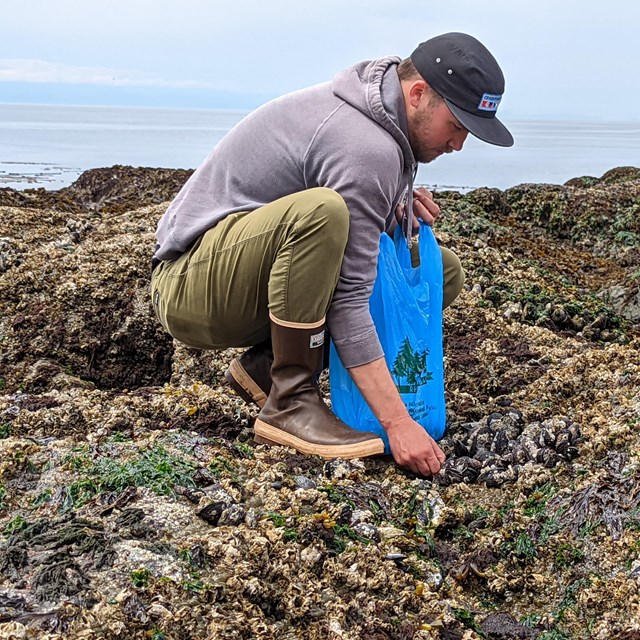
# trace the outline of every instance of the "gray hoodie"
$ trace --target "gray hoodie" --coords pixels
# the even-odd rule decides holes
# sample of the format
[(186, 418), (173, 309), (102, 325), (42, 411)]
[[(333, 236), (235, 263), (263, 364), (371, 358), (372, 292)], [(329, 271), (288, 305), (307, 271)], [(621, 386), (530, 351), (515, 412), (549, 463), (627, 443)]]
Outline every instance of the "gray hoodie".
[(179, 192), (158, 225), (155, 259), (175, 260), (202, 234), (230, 213), (253, 210), (286, 195), (315, 187), (330, 187), (344, 198), (350, 213), (350, 230), (340, 276), (327, 317), (328, 327), (342, 361), (347, 368), (367, 363), (384, 356), (369, 311), (369, 299), (375, 278), (380, 235), (395, 223), (394, 211), (406, 192), (411, 193), (415, 161), (408, 139), (404, 100), (396, 70), (400, 58), (388, 57), (377, 60), (362, 62), (338, 74), (333, 81), (288, 94), (266, 104), (247, 116), (225, 136)]

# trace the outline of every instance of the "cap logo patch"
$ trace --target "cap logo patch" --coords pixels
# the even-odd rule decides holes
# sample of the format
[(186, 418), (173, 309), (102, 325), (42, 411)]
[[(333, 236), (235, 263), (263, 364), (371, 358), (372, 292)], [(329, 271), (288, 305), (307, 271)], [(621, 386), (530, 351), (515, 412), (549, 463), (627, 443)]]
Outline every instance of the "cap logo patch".
[(480, 110), (492, 112), (496, 112), (502, 97), (502, 95), (499, 95), (484, 93), (478, 106), (479, 111)]

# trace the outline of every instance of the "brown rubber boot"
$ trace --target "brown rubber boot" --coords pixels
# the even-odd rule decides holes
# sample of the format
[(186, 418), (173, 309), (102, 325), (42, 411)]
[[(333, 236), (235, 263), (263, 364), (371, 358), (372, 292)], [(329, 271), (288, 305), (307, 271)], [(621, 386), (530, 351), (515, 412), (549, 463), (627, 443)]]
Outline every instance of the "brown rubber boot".
[(232, 360), (224, 375), (229, 384), (240, 397), (247, 403), (254, 403), (262, 408), (265, 403), (271, 389), (271, 368), (273, 360), (273, 353), (270, 339), (250, 348), (240, 356)]
[(313, 454), (328, 458), (350, 458), (384, 454), (384, 443), (377, 435), (352, 429), (336, 417), (323, 402), (314, 379), (322, 366), (324, 334), (324, 320), (314, 324), (284, 323), (271, 317), (271, 331), (274, 360), (271, 370), (272, 386), (266, 402), (256, 420), (254, 428), (256, 441), (260, 443), (288, 446), (306, 454)]
[[(272, 383), (271, 378), (271, 368), (273, 361), (273, 353), (270, 339), (262, 343), (253, 346), (240, 356), (233, 359), (224, 374), (225, 378), (237, 394), (248, 404), (252, 403), (262, 408), (270, 391)], [(323, 350), (322, 371), (329, 369), (329, 353), (330, 355), (328, 332), (325, 332), (325, 342)], [(314, 376), (314, 384), (318, 385), (317, 376)]]

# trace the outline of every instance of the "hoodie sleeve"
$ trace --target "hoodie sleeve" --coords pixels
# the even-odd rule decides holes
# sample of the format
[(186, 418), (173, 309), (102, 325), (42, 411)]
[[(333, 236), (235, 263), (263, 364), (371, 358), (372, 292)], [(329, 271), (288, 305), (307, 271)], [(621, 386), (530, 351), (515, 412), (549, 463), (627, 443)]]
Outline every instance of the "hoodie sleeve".
[(350, 368), (371, 362), (384, 355), (369, 310), (369, 300), (376, 276), (380, 237), (399, 191), (402, 177), (402, 158), (400, 149), (391, 136), (378, 125), (346, 104), (341, 104), (318, 130), (305, 154), (304, 169), (307, 189), (318, 186), (334, 189), (344, 198), (350, 213), (349, 235), (339, 279), (327, 317), (328, 327), (344, 366)]

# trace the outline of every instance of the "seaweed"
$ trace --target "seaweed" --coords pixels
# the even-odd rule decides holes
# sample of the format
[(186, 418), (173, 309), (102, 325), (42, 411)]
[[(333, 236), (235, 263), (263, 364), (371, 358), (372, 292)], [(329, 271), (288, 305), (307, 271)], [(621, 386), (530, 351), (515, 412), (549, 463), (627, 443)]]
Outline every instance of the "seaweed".
[(640, 467), (630, 467), (628, 472), (624, 471), (630, 461), (626, 453), (610, 452), (602, 465), (604, 472), (597, 482), (591, 483), (576, 491), (569, 496), (558, 496), (549, 502), (550, 506), (556, 509), (562, 509), (563, 513), (559, 517), (559, 521), (564, 525), (576, 536), (585, 527), (604, 525), (613, 541), (619, 540), (626, 524), (634, 522), (634, 512), (640, 505)]

